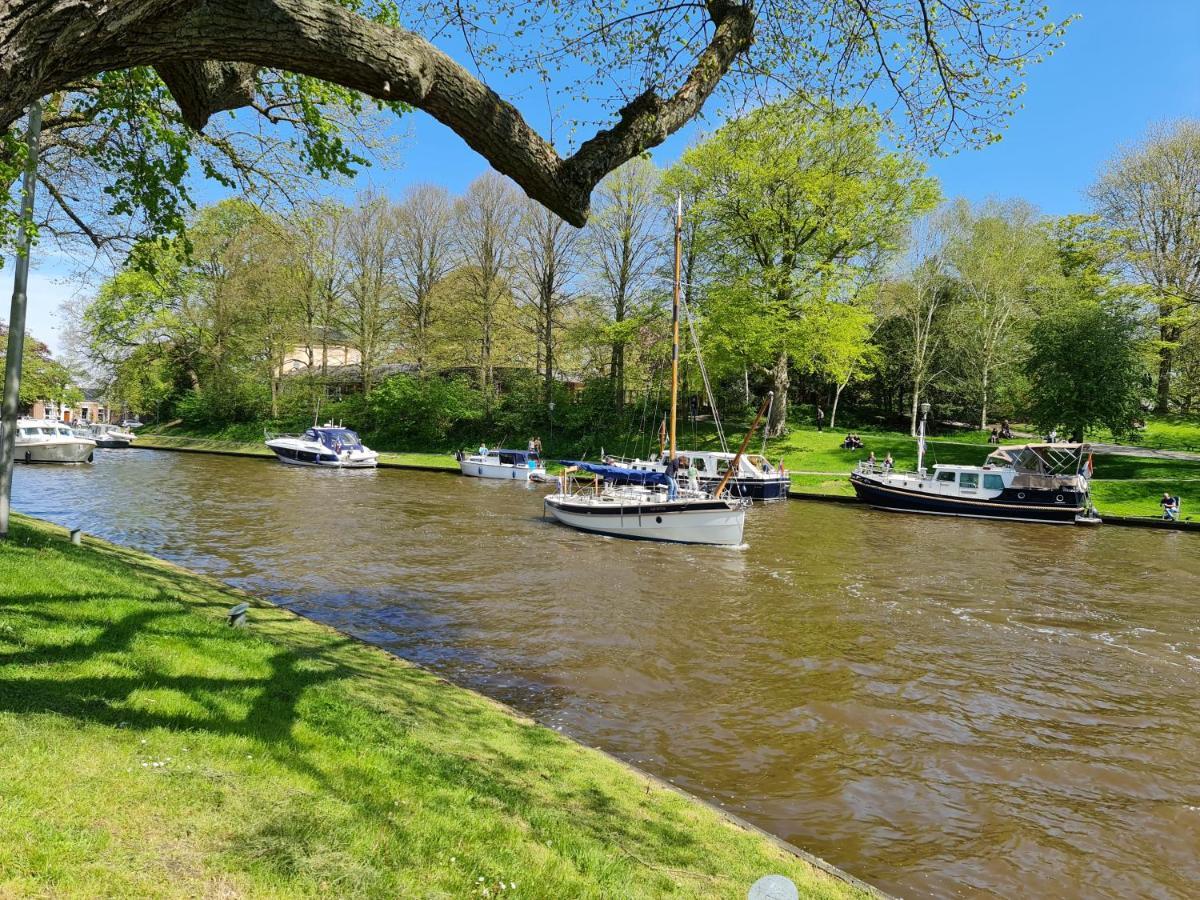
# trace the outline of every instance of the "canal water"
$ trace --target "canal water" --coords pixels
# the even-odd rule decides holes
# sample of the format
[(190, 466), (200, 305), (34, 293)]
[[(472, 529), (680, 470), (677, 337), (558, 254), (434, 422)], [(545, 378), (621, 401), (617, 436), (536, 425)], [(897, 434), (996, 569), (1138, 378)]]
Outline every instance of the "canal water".
[(748, 515), (746, 548), (718, 549), (624, 541), (578, 534), (542, 519), (540, 489), (419, 472), (298, 470), (265, 460), (132, 450), (98, 451), (94, 467), (17, 467), (15, 507), (207, 572), (386, 648), (517, 707), (553, 727), (656, 773), (893, 892), (914, 897), (990, 896), (1189, 897), (1200, 895), (1200, 537), (1183, 533), (1005, 524), (897, 515), (837, 505), (795, 502), (757, 508)]

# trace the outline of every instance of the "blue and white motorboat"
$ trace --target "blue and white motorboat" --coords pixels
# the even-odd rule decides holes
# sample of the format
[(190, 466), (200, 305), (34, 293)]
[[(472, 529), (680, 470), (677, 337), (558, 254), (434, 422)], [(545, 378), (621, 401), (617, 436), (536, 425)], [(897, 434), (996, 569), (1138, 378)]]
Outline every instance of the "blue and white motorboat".
[(335, 468), (372, 468), (377, 466), (378, 454), (363, 445), (355, 431), (327, 422), (324, 426), (310, 428), (301, 435), (268, 435), (265, 443), (281, 462), (290, 465)]

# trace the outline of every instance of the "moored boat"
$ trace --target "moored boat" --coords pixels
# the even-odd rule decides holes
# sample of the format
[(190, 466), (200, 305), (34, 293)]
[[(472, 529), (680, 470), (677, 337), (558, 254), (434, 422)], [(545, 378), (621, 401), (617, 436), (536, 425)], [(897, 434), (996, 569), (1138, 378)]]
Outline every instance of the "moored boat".
[(135, 439), (135, 435), (131, 432), (123, 429), (116, 425), (100, 423), (94, 423), (89, 430), (89, 435), (99, 448), (114, 449), (124, 449), (129, 447)]
[(569, 491), (567, 475), (562, 476), (559, 491), (544, 498), (544, 509), (560, 523), (584, 531), (620, 537), (684, 543), (737, 546), (742, 544), (748, 501), (730, 496), (727, 490), (730, 479), (739, 468), (741, 459), (770, 399), (764, 401), (738, 452), (710, 496), (704, 492), (679, 489), (677, 480), (679, 461), (676, 446), (678, 391), (680, 286), (682, 207), (681, 200), (676, 209), (675, 232), (675, 272), (672, 311), (672, 365), (670, 389), (669, 454), (661, 472), (647, 470), (640, 475), (641, 484), (600, 485), (600, 473), (593, 472), (593, 486)]
[(18, 462), (71, 464), (91, 462), (97, 445), (93, 439), (76, 435), (70, 427), (60, 422), (44, 419), (18, 418), (15, 437), (14, 460)]
[(664, 474), (660, 485), (584, 487), (574, 492), (569, 491), (564, 483), (558, 492), (544, 498), (544, 506), (558, 522), (580, 530), (620, 537), (676, 542), (734, 546), (742, 544), (746, 502), (729, 497), (713, 498), (704, 493), (680, 489), (674, 499), (670, 498)]
[[(697, 470), (699, 487), (706, 493), (712, 494), (736, 460), (736, 470), (728, 479), (728, 490), (731, 495), (756, 501), (771, 501), (787, 498), (791, 479), (781, 467), (772, 465), (766, 457), (759, 454), (738, 455), (730, 452), (681, 450), (678, 454), (694, 464)], [(667, 461), (663, 455), (646, 460), (615, 460), (601, 464), (571, 460), (562, 460), (563, 464), (601, 475), (607, 483), (617, 485), (645, 485), (647, 473), (660, 473), (665, 471)]]
[(265, 442), (281, 462), (290, 465), (333, 468), (373, 468), (377, 466), (378, 454), (363, 445), (355, 431), (328, 422), (323, 426), (310, 428), (301, 435), (269, 435)]
[(460, 452), (456, 454), (461, 473), (465, 476), (507, 480), (546, 480), (546, 471), (536, 451), (528, 450), (492, 449), (481, 446), (477, 453), (471, 454)]
[(879, 509), (939, 515), (1064, 524), (1093, 524), (1100, 521), (1091, 503), (1088, 480), (1091, 468), (1090, 447), (1086, 444), (1048, 443), (1001, 447), (990, 454), (982, 466), (937, 464), (929, 472), (919, 463), (917, 472), (893, 472), (863, 463), (850, 475), (856, 495), (862, 500)]

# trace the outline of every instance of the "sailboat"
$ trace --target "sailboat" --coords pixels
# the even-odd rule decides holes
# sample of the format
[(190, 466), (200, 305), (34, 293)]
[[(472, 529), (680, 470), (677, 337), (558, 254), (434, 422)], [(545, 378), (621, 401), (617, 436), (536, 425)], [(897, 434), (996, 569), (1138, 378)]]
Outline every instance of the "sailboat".
[[(600, 473), (594, 472), (591, 485), (572, 491), (567, 474), (561, 477), (558, 491), (544, 498), (544, 509), (558, 522), (580, 530), (621, 537), (695, 544), (738, 545), (742, 544), (747, 501), (729, 496), (727, 489), (730, 475), (739, 469), (736, 459), (712, 494), (680, 488), (672, 490), (666, 472), (647, 472), (640, 484), (601, 485)], [(670, 460), (677, 458), (676, 439), (678, 395), (681, 233), (682, 229), (682, 199), (676, 208), (674, 275), (672, 314), (672, 364), (670, 418)], [(767, 405), (765, 400), (737, 456), (743, 453)]]

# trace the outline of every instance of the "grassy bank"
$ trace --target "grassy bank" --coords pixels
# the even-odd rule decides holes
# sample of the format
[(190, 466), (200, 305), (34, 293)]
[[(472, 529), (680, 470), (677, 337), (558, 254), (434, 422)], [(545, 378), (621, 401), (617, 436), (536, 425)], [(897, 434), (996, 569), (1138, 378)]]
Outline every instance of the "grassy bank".
[[(139, 431), (135, 446), (150, 449), (167, 449), (217, 452), (271, 458), (274, 454), (265, 447), (262, 439), (255, 441), (245, 441), (189, 434), (185, 432), (163, 432)], [(458, 465), (449, 453), (387, 452), (381, 452), (379, 460), (383, 466), (433, 468), (457, 471)]]
[[(793, 491), (801, 492), (852, 495), (847, 473), (872, 450), (880, 461), (890, 452), (899, 469), (916, 468), (916, 443), (907, 433), (870, 429), (858, 431), (867, 446), (861, 451), (845, 451), (839, 446), (846, 432), (817, 431), (810, 427), (799, 427), (768, 443), (766, 453), (774, 463), (781, 459), (792, 474)], [(1165, 490), (1184, 499), (1183, 519), (1200, 521), (1200, 461), (1138, 457), (1105, 453), (1096, 456), (1093, 498), (1102, 514), (1129, 516), (1160, 516), (1159, 500)], [(138, 445), (245, 452), (254, 455), (271, 455), (259, 441), (232, 440), (245, 437), (250, 426), (232, 426), (224, 431), (200, 433), (177, 427), (159, 432), (147, 431), (139, 435)], [(980, 464), (990, 449), (985, 431), (963, 431), (929, 438), (926, 463)], [(1148, 423), (1139, 445), (1154, 449), (1181, 449), (1173, 445), (1190, 442), (1200, 426), (1154, 420)], [(383, 453), (380, 460), (387, 464), (458, 469), (449, 453)], [(679, 445), (689, 449), (719, 449), (719, 442), (712, 426), (705, 423), (694, 428), (688, 423), (679, 428)], [(607, 447), (608, 452), (629, 456), (646, 449), (646, 441), (631, 437), (623, 443)], [(761, 440), (753, 441), (752, 451), (762, 450)], [(551, 460), (557, 455), (552, 445), (546, 453)], [(1158, 447), (1159, 437), (1167, 446)], [(730, 436), (740, 434), (731, 427)]]
[(841, 897), (861, 893), (693, 801), (480, 697), (323, 627), (266, 604), (254, 604), (248, 629), (228, 629), (221, 616), (245, 595), (137, 553), (94, 542), (74, 548), (60, 530), (19, 518), (10, 541), (0, 551), (0, 896), (744, 897), (749, 884), (766, 872), (787, 873), (808, 897)]

